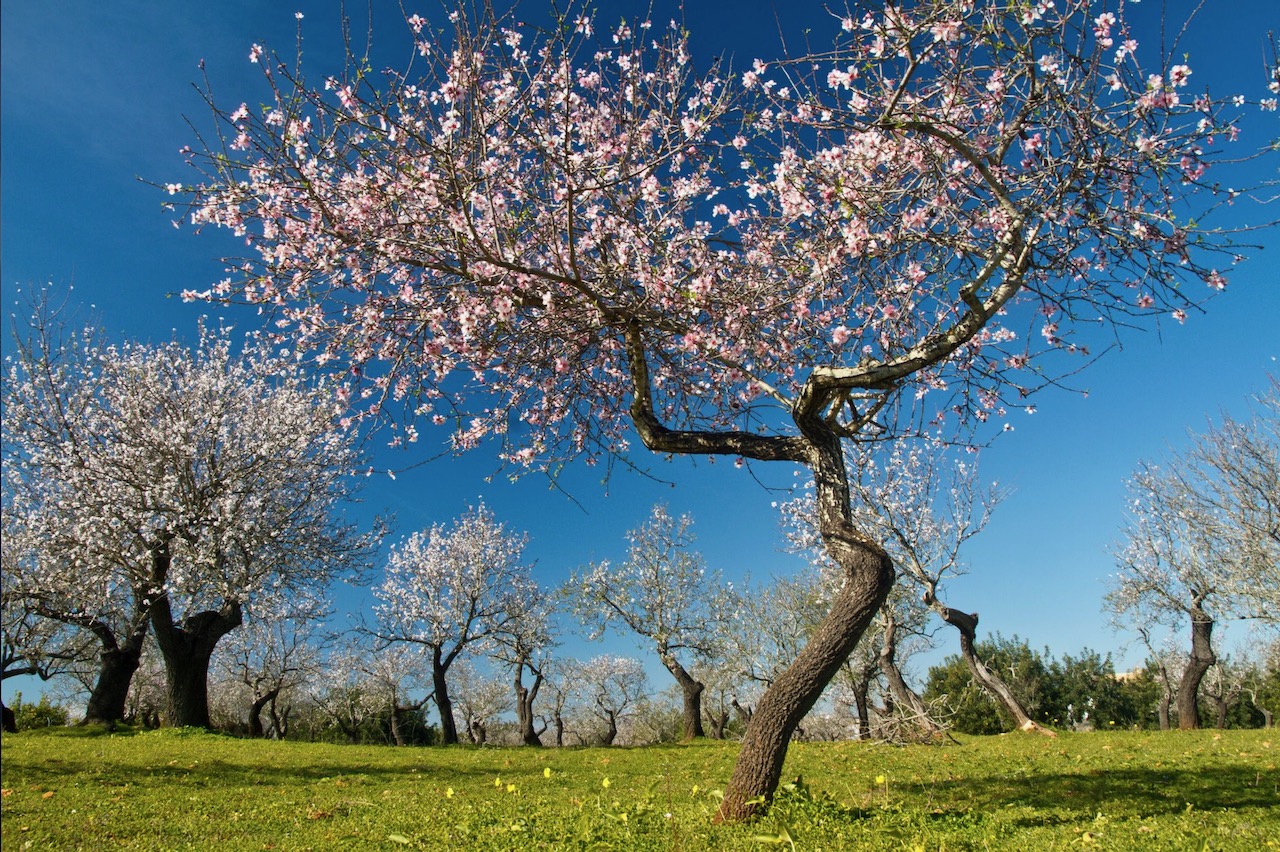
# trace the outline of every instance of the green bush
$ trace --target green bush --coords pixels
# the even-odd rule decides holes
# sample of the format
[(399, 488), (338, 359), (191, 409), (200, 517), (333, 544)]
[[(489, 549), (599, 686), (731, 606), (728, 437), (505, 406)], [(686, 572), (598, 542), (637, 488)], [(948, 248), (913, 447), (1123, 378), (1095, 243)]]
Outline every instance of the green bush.
[(70, 720), (67, 708), (50, 701), (48, 695), (42, 695), (38, 703), (24, 702), (21, 692), (17, 693), (11, 706), (18, 730), (25, 730), (68, 725)]

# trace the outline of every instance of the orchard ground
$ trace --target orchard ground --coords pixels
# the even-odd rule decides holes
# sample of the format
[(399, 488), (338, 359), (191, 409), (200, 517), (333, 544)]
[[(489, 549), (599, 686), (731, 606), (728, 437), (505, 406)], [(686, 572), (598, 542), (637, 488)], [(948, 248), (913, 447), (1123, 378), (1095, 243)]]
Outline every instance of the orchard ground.
[(60, 728), (4, 736), (2, 846), (7, 850), (36, 849), (659, 849), (1022, 849), (1280, 849), (1280, 743), (1274, 730), (1062, 733), (1055, 739), (1017, 734), (958, 738), (954, 744), (905, 746), (850, 742), (793, 744), (776, 803), (764, 818), (744, 825), (712, 825), (720, 791), (739, 747), (724, 741), (634, 748), (533, 749), (397, 748), (247, 740), (184, 729), (112, 734), (93, 728)]

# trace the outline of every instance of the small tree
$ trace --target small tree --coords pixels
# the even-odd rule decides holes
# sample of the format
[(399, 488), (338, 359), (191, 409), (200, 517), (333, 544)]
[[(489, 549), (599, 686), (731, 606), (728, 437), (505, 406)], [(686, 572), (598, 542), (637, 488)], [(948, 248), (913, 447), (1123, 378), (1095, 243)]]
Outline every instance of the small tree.
[(585, 665), (582, 673), (585, 681), (584, 696), (590, 713), (603, 723), (604, 729), (599, 738), (600, 745), (611, 746), (619, 733), (620, 725), (625, 718), (636, 712), (642, 699), (646, 697), (648, 692), (647, 676), (640, 661), (632, 658), (607, 655), (600, 655), (589, 660)]
[(425, 532), (414, 533), (391, 550), (383, 582), (373, 590), (380, 603), (375, 608), (377, 625), (367, 631), (383, 642), (421, 644), (429, 653), (435, 704), (439, 712), (443, 744), (459, 743), (447, 678), (449, 669), (464, 652), (477, 650), (513, 626), (527, 596), (537, 593), (530, 576), (531, 566), (520, 562), (527, 536), (509, 533), (483, 505), (469, 510), (449, 527), (434, 525)]
[(604, 561), (571, 577), (566, 588), (574, 612), (589, 629), (590, 639), (598, 639), (611, 623), (618, 622), (649, 642), (664, 667), (675, 678), (682, 695), (684, 734), (686, 740), (704, 736), (701, 705), (704, 684), (692, 675), (689, 668), (696, 662), (708, 660), (717, 654), (716, 639), (727, 622), (729, 606), (723, 581), (717, 571), (708, 573), (701, 555), (692, 550), (691, 516), (672, 517), (664, 505), (656, 505), (644, 525), (628, 533), (628, 557), (620, 566)]
[(396, 440), (413, 440), (420, 417), (451, 428), (454, 447), (467, 450), (492, 437), (509, 463), (547, 471), (577, 456), (593, 462), (628, 450), (628, 428), (654, 453), (726, 456), (808, 467), (815, 479), (819, 529), (830, 558), (847, 575), (822, 627), (758, 703), (719, 811), (722, 820), (750, 817), (776, 789), (790, 736), (869, 625), (893, 585), (892, 560), (853, 517), (844, 463), (845, 442), (916, 432), (921, 421), (995, 418), (1089, 351), (1088, 329), (1172, 311), (1181, 319), (1193, 279), (1221, 288), (1230, 239), (1204, 219), (1229, 193), (1209, 161), (1237, 129), (1218, 101), (1185, 95), (1189, 66), (1141, 68), (1126, 16), (1082, 2), (912, 0), (849, 11), (828, 50), (770, 65), (760, 60), (739, 77), (694, 73), (687, 35), (677, 24), (660, 34), (647, 21), (623, 22), (599, 40), (590, 13), (540, 28), (482, 6), (454, 11), (446, 34), (417, 14), (408, 19), (420, 56), (378, 78), (353, 51), (346, 69), (315, 86), (300, 69), (254, 47), (269, 84), (264, 96), (216, 110), (219, 143), (191, 155), (206, 174), (190, 190), (193, 223), (231, 229), (248, 240), (248, 252), (207, 295), (275, 306), (281, 334), (362, 384), (371, 416), (404, 399), (411, 419)]

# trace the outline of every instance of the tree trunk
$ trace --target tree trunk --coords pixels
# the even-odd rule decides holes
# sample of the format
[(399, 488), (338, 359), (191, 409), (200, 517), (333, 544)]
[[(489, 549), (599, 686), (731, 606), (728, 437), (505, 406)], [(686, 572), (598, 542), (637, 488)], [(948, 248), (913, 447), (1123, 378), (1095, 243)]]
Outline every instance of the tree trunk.
[(530, 667), (534, 680), (531, 687), (525, 687), (521, 674), (528, 663), (522, 658), (517, 661), (515, 668), (514, 687), (517, 699), (516, 707), (518, 728), (522, 741), (526, 746), (539, 747), (543, 745), (534, 724), (533, 704), (543, 681), (542, 673)]
[(701, 697), (705, 688), (703, 684), (688, 673), (675, 657), (668, 653), (661, 653), (660, 658), (664, 665), (676, 680), (682, 690), (683, 716), (683, 740), (688, 741), (705, 736), (701, 715)]
[(251, 706), (248, 719), (249, 731), (250, 736), (254, 738), (265, 738), (265, 731), (262, 721), (262, 712), (267, 705), (273, 703), (281, 690), (276, 688), (254, 699)]
[(601, 744), (605, 746), (611, 746), (618, 735), (617, 718), (616, 714), (610, 711), (606, 711), (604, 717), (607, 723), (607, 727), (606, 732), (602, 738)]
[(100, 652), (98, 677), (89, 697), (82, 724), (115, 724), (125, 718), (129, 689), (134, 675), (139, 667), (142, 649), (140, 640), (135, 647), (127, 647), (133, 643), (126, 643), (126, 647), (117, 647), (112, 639), (112, 647), (106, 647)]
[(401, 724), (402, 713), (405, 711), (393, 697), (390, 707), (390, 714), (389, 723), (393, 741), (396, 746), (402, 746), (406, 745)]
[(705, 710), (710, 727), (709, 736), (715, 740), (725, 740), (725, 730), (730, 717), (730, 710), (721, 703), (720, 711)]
[(870, 667), (862, 669), (853, 685), (853, 691), (858, 721), (858, 740), (865, 740), (870, 738), (870, 708), (868, 695), (873, 676), (873, 671)]
[(915, 723), (919, 729), (928, 734), (940, 733), (943, 729), (930, 715), (922, 699), (910, 688), (896, 663), (896, 620), (888, 607), (883, 614), (884, 626), (879, 661), (879, 666), (887, 681), (896, 706), (904, 706), (909, 709)]
[(565, 726), (562, 714), (558, 709), (553, 715), (553, 721), (554, 725), (556, 746), (560, 748), (564, 746), (564, 740)]
[(453, 717), (453, 707), (448, 692), (446, 677), (448, 665), (443, 662), (441, 650), (433, 647), (433, 664), (432, 671), (435, 700), (440, 717), (441, 729), (441, 741), (443, 745), (457, 745), (459, 741), (456, 723)]
[(1216, 662), (1211, 640), (1213, 621), (1200, 606), (1204, 596), (1196, 592), (1190, 609), (1192, 632), (1191, 655), (1178, 688), (1177, 705), (1180, 729), (1187, 730), (1199, 728), (1198, 701), (1199, 688), (1206, 673)]
[(183, 620), (181, 624), (175, 624), (167, 595), (161, 595), (152, 606), (152, 626), (165, 663), (170, 714), (169, 725), (177, 727), (211, 727), (208, 698), (208, 672), (211, 658), (218, 641), (242, 623), (242, 611), (238, 602), (228, 602), (221, 610), (200, 612)]
[(790, 738), (859, 640), (889, 594), (894, 576), (891, 560), (884, 551), (865, 542), (850, 527), (845, 541), (827, 540), (828, 551), (845, 570), (845, 583), (833, 601), (832, 609), (794, 661), (765, 692), (751, 716), (739, 755), (715, 820), (738, 821), (750, 818), (759, 810), (761, 801), (768, 802), (777, 787)]
[(286, 706), (283, 710), (277, 710), (277, 699), (273, 698), (268, 706), (268, 712), (272, 722), (272, 737), (278, 740), (282, 740), (286, 738), (288, 730), (288, 718), (292, 709), (291, 705)]
[(17, 733), (16, 718), (14, 711), (8, 706), (4, 704), (0, 700), (0, 715), (2, 715), (2, 730), (6, 733)]
[(1055, 733), (1035, 722), (1025, 708), (1001, 678), (989, 669), (977, 655), (975, 647), (976, 629), (980, 619), (977, 613), (964, 613), (948, 606), (936, 598), (933, 589), (928, 589), (924, 601), (948, 623), (956, 627), (960, 635), (961, 655), (979, 685), (1012, 715), (1019, 730), (1039, 733), (1056, 737)]

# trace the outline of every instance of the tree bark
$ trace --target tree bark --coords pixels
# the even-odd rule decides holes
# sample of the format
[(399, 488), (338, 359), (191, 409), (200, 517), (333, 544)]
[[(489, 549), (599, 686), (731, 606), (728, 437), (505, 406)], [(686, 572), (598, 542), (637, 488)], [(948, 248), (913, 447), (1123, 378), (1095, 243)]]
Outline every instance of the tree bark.
[[(888, 609), (883, 613), (884, 623), (882, 643), (879, 658), (879, 666), (887, 681), (896, 706), (904, 706), (908, 708), (919, 728), (927, 734), (941, 733), (942, 728), (930, 715), (922, 699), (910, 688), (896, 663), (896, 620)], [(862, 697), (865, 706), (865, 691)], [(864, 712), (861, 705), (858, 712)]]
[(1009, 712), (1019, 730), (1038, 733), (1056, 737), (1055, 733), (1034, 721), (1026, 709), (1000, 677), (986, 666), (976, 653), (976, 628), (979, 622), (978, 613), (964, 613), (948, 606), (936, 598), (933, 589), (928, 589), (924, 601), (947, 622), (956, 628), (960, 635), (960, 645), (961, 655), (977, 683)]
[(1216, 662), (1216, 656), (1213, 651), (1211, 639), (1213, 620), (1202, 608), (1203, 595), (1195, 591), (1190, 609), (1192, 633), (1191, 655), (1180, 682), (1177, 694), (1177, 707), (1180, 730), (1192, 730), (1200, 727), (1198, 697), (1200, 685), (1206, 673)]
[(161, 595), (152, 607), (152, 626), (165, 663), (171, 726), (210, 728), (208, 693), (208, 672), (211, 658), (218, 641), (242, 623), (242, 611), (238, 602), (230, 602), (217, 611), (204, 611), (188, 617), (175, 625), (167, 595)]
[(523, 682), (522, 675), (523, 670), (528, 664), (522, 656), (515, 665), (514, 686), (517, 699), (517, 723), (522, 741), (526, 746), (539, 747), (543, 745), (534, 723), (533, 705), (543, 681), (542, 672), (529, 667), (535, 678), (531, 687), (526, 687)]
[(891, 561), (885, 552), (860, 543), (827, 548), (837, 554), (847, 577), (828, 614), (794, 662), (769, 686), (751, 716), (739, 755), (715, 820), (722, 822), (746, 820), (757, 813), (762, 803), (768, 803), (777, 787), (790, 738), (856, 644), (889, 594), (894, 576)]
[(605, 718), (607, 725), (606, 731), (600, 743), (605, 746), (611, 746), (615, 740), (618, 734), (617, 717), (613, 712), (606, 711)]
[(254, 699), (251, 706), (248, 720), (250, 736), (256, 738), (265, 738), (265, 731), (262, 721), (262, 712), (267, 705), (274, 702), (281, 689), (276, 688)]
[(446, 677), (448, 664), (444, 662), (441, 649), (437, 647), (433, 647), (432, 673), (435, 699), (440, 718), (441, 728), (441, 741), (443, 745), (457, 745), (459, 741), (456, 723), (453, 717), (452, 703), (449, 696)]
[(0, 701), (0, 715), (2, 715), (2, 730), (6, 733), (17, 733), (18, 729), (16, 725), (16, 716), (14, 712), (11, 708)]
[(134, 675), (139, 667), (142, 649), (140, 640), (135, 648), (129, 642), (122, 648), (112, 640), (111, 647), (104, 647), (100, 654), (98, 676), (88, 700), (82, 724), (116, 724), (125, 718), (129, 689)]
[(873, 671), (869, 667), (861, 670), (853, 684), (853, 690), (858, 722), (858, 740), (865, 740), (870, 738), (870, 716), (869, 691), (873, 676)]
[(684, 668), (674, 656), (664, 652), (660, 657), (663, 664), (676, 680), (682, 690), (683, 718), (683, 741), (706, 737), (702, 722), (701, 699), (705, 687)]

